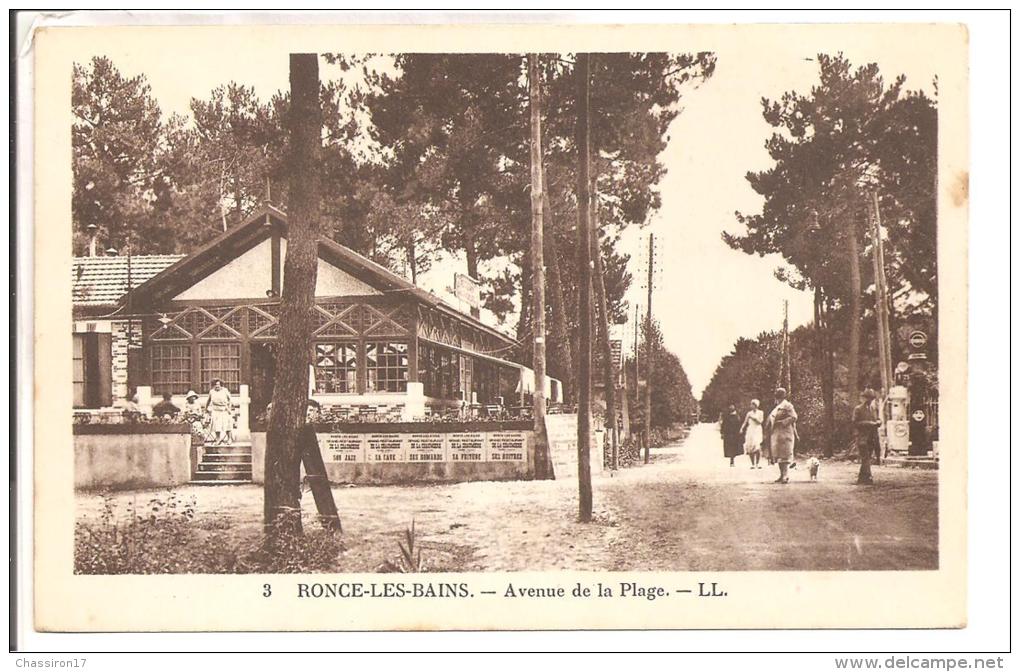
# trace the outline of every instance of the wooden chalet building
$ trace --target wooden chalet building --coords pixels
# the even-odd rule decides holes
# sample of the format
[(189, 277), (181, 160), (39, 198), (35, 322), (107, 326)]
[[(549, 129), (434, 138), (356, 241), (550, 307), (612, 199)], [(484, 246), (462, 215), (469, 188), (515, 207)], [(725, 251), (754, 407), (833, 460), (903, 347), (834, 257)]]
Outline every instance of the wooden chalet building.
[[(77, 413), (118, 406), (135, 393), (144, 412), (167, 391), (181, 407), (190, 388), (204, 397), (214, 378), (222, 379), (238, 403), (242, 435), (271, 400), (281, 287), (287, 244), (287, 220), (284, 212), (268, 205), (190, 255), (79, 257), (74, 259), (74, 402)], [(516, 341), (480, 319), (332, 240), (320, 239), (316, 290), (314, 351), (309, 353), (312, 398), (343, 413), (369, 413), (392, 420), (412, 420), (443, 409), (480, 409), (504, 401), (507, 406), (522, 404), (534, 385), (531, 370), (508, 359)], [(553, 400), (560, 398), (558, 381), (548, 381)]]

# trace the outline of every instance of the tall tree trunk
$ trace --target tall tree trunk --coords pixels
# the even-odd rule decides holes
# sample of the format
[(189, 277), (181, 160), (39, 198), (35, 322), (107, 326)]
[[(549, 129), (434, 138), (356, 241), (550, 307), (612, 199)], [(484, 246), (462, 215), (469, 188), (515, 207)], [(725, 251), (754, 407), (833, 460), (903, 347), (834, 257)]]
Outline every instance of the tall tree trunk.
[[(567, 313), (560, 269), (560, 259), (555, 226), (550, 207), (545, 218), (545, 233), (544, 237), (551, 327), (548, 338), (552, 360), (550, 369), (556, 372), (563, 385), (565, 402), (572, 403), (576, 400), (574, 378), (573, 354), (567, 322)], [(543, 173), (543, 195), (549, 194), (547, 182)], [(550, 202), (546, 197), (545, 202)]]
[[(521, 278), (520, 282), (521, 300), (521, 307), (516, 330), (516, 338), (519, 343), (524, 344), (530, 341), (532, 337), (532, 323), (531, 316), (533, 300), (532, 291), (532, 259), (530, 252), (522, 255), (521, 262)], [(533, 348), (523, 346), (521, 354), (521, 363), (530, 367), (533, 359)]]
[(417, 285), (417, 263), (416, 246), (413, 234), (407, 245), (406, 252), (407, 259), (410, 269), (412, 284)]
[(604, 280), (604, 269), (599, 238), (599, 222), (597, 214), (597, 200), (596, 181), (593, 176), (592, 182), (591, 213), (591, 253), (594, 260), (594, 274), (592, 282), (595, 292), (603, 370), (603, 378), (606, 406), (605, 427), (607, 431), (607, 440), (611, 441), (610, 452), (610, 464), (612, 469), (618, 469), (618, 431), (616, 393), (616, 372), (610, 343), (608, 305)]
[(463, 216), (464, 224), (463, 228), (464, 234), (464, 245), (466, 258), (467, 272), (470, 277), (476, 279), (478, 278), (478, 259), (477, 248), (475, 238), (475, 225), (473, 219), (473, 213), (465, 212)]
[(650, 459), (651, 423), (651, 404), (653, 364), (653, 353), (652, 304), (654, 269), (654, 234), (649, 233), (648, 265), (647, 274), (647, 299), (645, 332), (646, 354), (646, 374), (644, 428), (645, 432), (644, 461), (647, 465)]
[[(235, 173), (233, 178), (234, 196), (234, 203), (235, 223), (239, 223), (243, 218), (243, 198), (239, 173)], [(240, 170), (239, 166), (236, 170)]]
[(852, 212), (844, 221), (848, 260), (850, 293), (849, 333), (848, 356), (848, 390), (851, 407), (857, 402), (859, 381), (860, 322), (861, 312), (861, 277), (859, 245), (856, 222)]
[(272, 540), (282, 533), (301, 533), (300, 488), (301, 435), (305, 424), (309, 391), (308, 381), (313, 339), (314, 290), (317, 272), (317, 254), (320, 220), (320, 188), (317, 159), (320, 149), (321, 112), (319, 98), (318, 59), (316, 54), (290, 54), (291, 109), (289, 116), (290, 141), (288, 162), (291, 179), (288, 202), (288, 248), (285, 262), (274, 386), (265, 457), (264, 522)]
[(591, 242), (589, 196), (590, 179), (589, 174), (590, 149), (589, 144), (589, 98), (590, 54), (582, 53), (577, 55), (575, 69), (577, 114), (575, 132), (578, 167), (577, 173), (578, 269), (578, 310), (579, 332), (577, 434), (578, 479), (579, 497), (579, 521), (590, 522), (592, 515), (592, 491), (590, 467), (591, 419), (591, 273), (590, 256)]
[(529, 54), (527, 58), (529, 77), (530, 122), (531, 200), (532, 226), (531, 251), (533, 310), (533, 357), (534, 384), (533, 407), (535, 447), (535, 479), (548, 479), (553, 477), (551, 457), (549, 453), (545, 422), (546, 405), (545, 390), (546, 375), (545, 366), (545, 304), (544, 233), (543, 213), (544, 207), (541, 129), (541, 89), (537, 54)]
[(831, 457), (833, 452), (834, 426), (834, 399), (831, 340), (827, 318), (827, 300), (820, 287), (816, 287), (814, 291), (814, 299), (816, 338), (823, 407), (823, 449), (825, 457)]

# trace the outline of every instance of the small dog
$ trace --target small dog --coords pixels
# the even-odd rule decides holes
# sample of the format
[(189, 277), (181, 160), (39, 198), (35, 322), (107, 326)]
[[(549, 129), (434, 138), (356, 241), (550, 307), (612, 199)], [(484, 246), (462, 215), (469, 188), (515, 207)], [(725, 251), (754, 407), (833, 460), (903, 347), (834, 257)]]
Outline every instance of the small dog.
[(820, 461), (816, 457), (812, 457), (808, 462), (809, 466), (810, 481), (817, 481), (818, 471), (819, 473)]

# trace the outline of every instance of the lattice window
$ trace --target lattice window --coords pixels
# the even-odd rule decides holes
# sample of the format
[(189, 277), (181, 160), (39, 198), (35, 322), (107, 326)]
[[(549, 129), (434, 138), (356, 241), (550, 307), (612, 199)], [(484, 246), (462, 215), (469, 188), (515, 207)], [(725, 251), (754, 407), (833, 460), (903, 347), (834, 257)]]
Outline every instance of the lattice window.
[(407, 343), (381, 342), (370, 342), (365, 344), (366, 372), (366, 391), (402, 392), (407, 390), (408, 370), (408, 347)]
[(219, 378), (228, 389), (235, 392), (239, 389), (240, 377), (240, 345), (236, 343), (211, 343), (209, 344), (200, 344), (200, 370), (201, 386), (203, 390), (207, 390), (211, 387), (213, 379)]
[(265, 337), (270, 326), (275, 324), (276, 318), (270, 310), (270, 306), (261, 306), (257, 309), (253, 307), (249, 308), (249, 330), (252, 335), (258, 337)]
[(192, 368), (191, 345), (155, 345), (151, 345), (151, 371), (153, 391), (158, 394), (166, 392), (173, 394), (184, 394), (190, 389)]
[(315, 343), (315, 373), (316, 391), (320, 393), (357, 393), (357, 345), (353, 343)]

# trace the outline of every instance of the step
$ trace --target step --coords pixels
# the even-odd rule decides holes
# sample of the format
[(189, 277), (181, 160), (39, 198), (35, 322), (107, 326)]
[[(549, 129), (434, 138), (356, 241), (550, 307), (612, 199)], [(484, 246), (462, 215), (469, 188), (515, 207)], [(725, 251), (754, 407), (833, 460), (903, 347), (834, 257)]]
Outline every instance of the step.
[(207, 444), (202, 446), (202, 450), (203, 454), (250, 454), (252, 449), (250, 444), (241, 444), (222, 446), (212, 446)]
[(251, 465), (252, 461), (252, 456), (250, 453), (246, 454), (236, 453), (225, 453), (223, 454), (206, 454), (202, 456), (201, 463), (239, 463)]
[(210, 464), (204, 463), (200, 463), (196, 472), (203, 473), (240, 472), (251, 472), (252, 465), (249, 463), (214, 463)]
[(245, 480), (241, 479), (235, 480), (192, 480), (188, 483), (192, 485), (207, 486), (234, 485), (250, 485), (254, 482), (250, 479)]
[(193, 475), (192, 481), (210, 481), (215, 482), (237, 480), (244, 480), (251, 481), (252, 475), (250, 471), (245, 472), (239, 471), (231, 471), (229, 472), (198, 472)]

